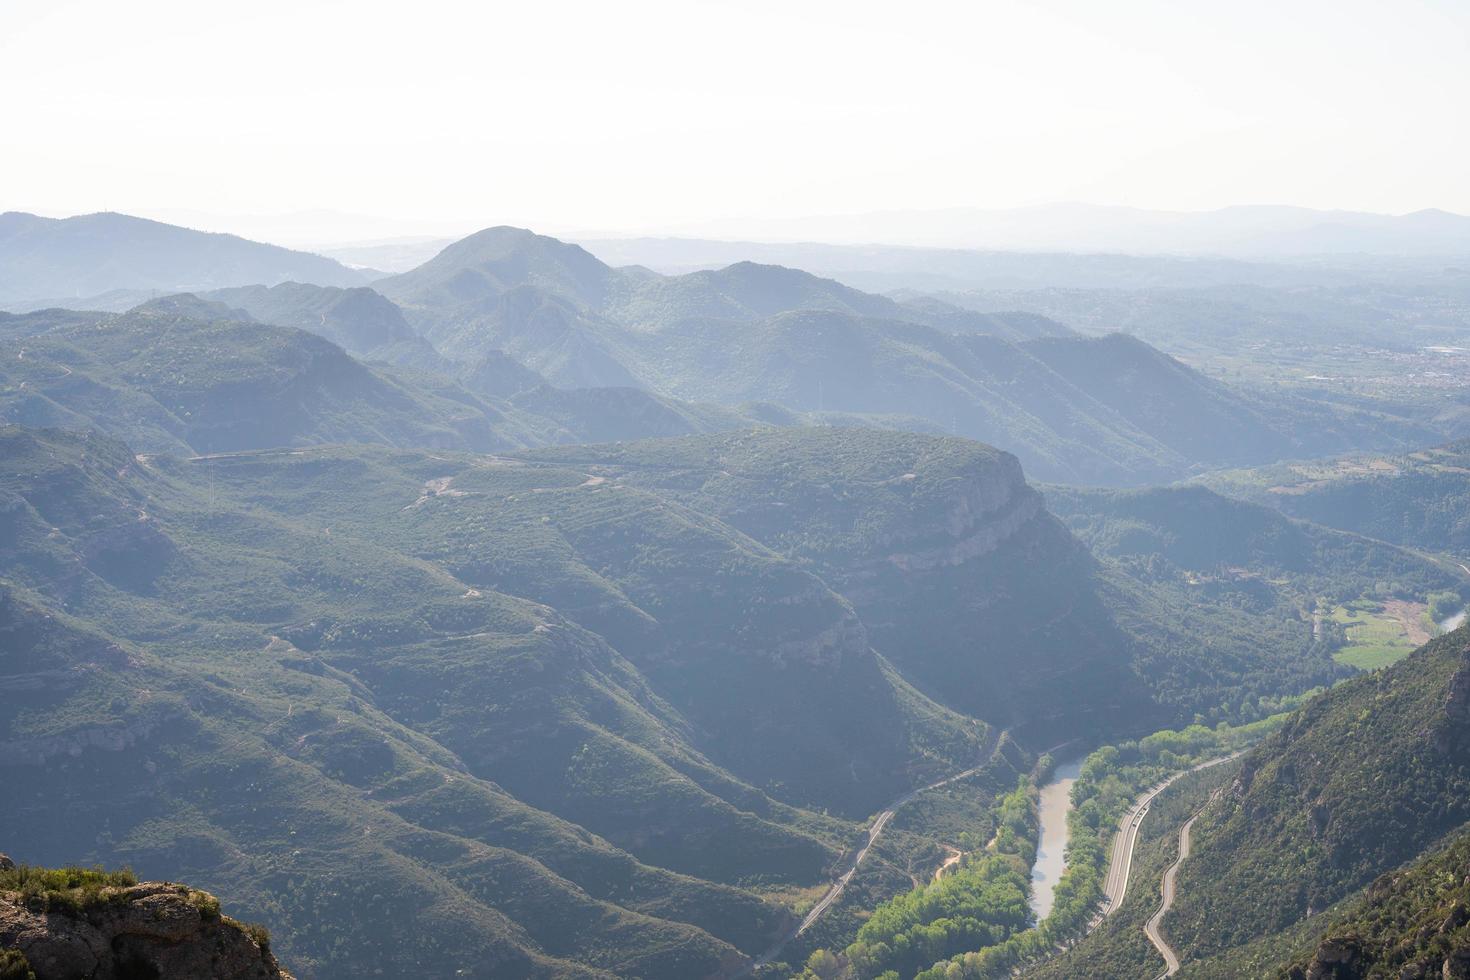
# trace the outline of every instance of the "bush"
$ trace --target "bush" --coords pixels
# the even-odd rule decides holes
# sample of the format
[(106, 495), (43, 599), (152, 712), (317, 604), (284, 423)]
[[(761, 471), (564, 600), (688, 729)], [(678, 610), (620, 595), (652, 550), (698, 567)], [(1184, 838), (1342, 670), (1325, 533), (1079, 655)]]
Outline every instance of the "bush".
[(36, 976), (32, 970), (25, 955), (18, 949), (2, 949), (0, 953), (0, 980), (36, 980)]
[(0, 871), (0, 890), (18, 893), (23, 904), (34, 909), (78, 915), (104, 901), (103, 890), (111, 888), (124, 888), (137, 884), (137, 878), (130, 869), (107, 871), (100, 868), (65, 867), (56, 870), (24, 865)]
[(262, 953), (268, 953), (270, 949), (270, 936), (266, 927), (253, 923), (241, 923), (240, 927), (261, 949)]
[(219, 920), (221, 916), (221, 907), (218, 899), (208, 893), (200, 891), (191, 891), (188, 897), (190, 902), (200, 913), (202, 919), (207, 922)]

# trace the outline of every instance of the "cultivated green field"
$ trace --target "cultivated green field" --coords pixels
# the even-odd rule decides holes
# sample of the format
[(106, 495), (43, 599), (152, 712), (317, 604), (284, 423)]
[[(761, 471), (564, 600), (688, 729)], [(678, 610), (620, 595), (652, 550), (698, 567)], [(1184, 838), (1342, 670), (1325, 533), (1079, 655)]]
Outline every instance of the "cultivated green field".
[(1348, 644), (1334, 654), (1334, 659), (1340, 663), (1366, 670), (1373, 670), (1396, 662), (1414, 650), (1419, 644), (1412, 639), (1403, 621), (1388, 613), (1382, 605), (1366, 601), (1356, 601), (1346, 606), (1336, 606), (1331, 614), (1331, 620), (1344, 627), (1348, 640)]

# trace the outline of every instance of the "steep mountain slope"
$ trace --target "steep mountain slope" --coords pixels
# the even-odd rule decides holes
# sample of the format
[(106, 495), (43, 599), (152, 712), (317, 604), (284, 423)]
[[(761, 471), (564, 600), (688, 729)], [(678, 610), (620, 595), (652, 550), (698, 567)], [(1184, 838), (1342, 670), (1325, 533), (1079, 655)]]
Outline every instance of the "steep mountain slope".
[[(821, 883), (869, 816), (907, 789), (973, 765), (1003, 725), (1035, 747), (1073, 736), (1152, 728), (1212, 708), (1208, 686), (1180, 696), (1155, 658), (1200, 666), (1200, 654), (1146, 647), (1142, 631), (1177, 613), (1168, 602), (1131, 614), (1107, 576), (1026, 485), (1014, 456), (962, 440), (862, 429), (784, 429), (484, 456), (388, 447), (324, 447), (194, 458), (142, 456), (102, 435), (0, 428), (0, 635), (0, 687), (27, 692), (0, 705), (0, 822), (41, 861), (90, 841), (81, 857), (153, 870), (165, 862), (269, 924), (303, 976), (355, 976), (367, 966), (428, 975), (692, 977), (730, 974), (789, 923), (785, 904)], [(915, 834), (941, 807), (908, 813), (892, 847), (871, 857), (859, 893), (876, 902), (905, 887), (934, 844)], [(1014, 781), (955, 786), (979, 807)], [(1230, 635), (1207, 654), (1238, 661), (1254, 649)]]
[[(469, 458), (393, 467), (386, 458), (373, 467), (373, 481), (348, 477), (362, 469), (362, 453), (337, 461), (328, 450), (300, 466), (276, 458), (237, 461), (217, 473), (225, 481), (260, 470), (281, 488), (275, 498), (251, 481), (255, 502), (342, 529), (357, 527), (376, 540), (443, 565), (473, 588), (492, 588), (545, 603), (609, 640), (711, 739), (704, 749), (741, 776), (763, 786), (785, 785), (787, 796), (865, 811), (906, 782), (910, 754), (891, 692), (868, 648), (866, 631), (849, 607), (819, 580), (699, 513), (571, 468), (481, 464)], [(427, 491), (420, 474), (425, 464), (442, 470)], [(853, 727), (853, 706), (868, 704), (864, 723)], [(794, 743), (805, 746), (800, 756), (778, 750)], [(716, 581), (701, 570), (712, 565), (721, 571)]]
[(260, 322), (302, 329), (334, 342), (356, 357), (440, 371), (447, 367), (442, 357), (405, 321), (399, 308), (366, 286), (343, 289), (288, 281), (271, 287), (256, 285), (211, 291), (204, 298), (242, 309)]
[(1225, 386), (1204, 377), (1169, 356), (1135, 338), (1117, 333), (1094, 339), (1040, 340), (1027, 344), (1025, 350), (1063, 378), (1175, 452), (1187, 456), (1199, 455), (1205, 446), (1213, 461), (1285, 454), (1301, 444), (1287, 429), (1276, 429), (1268, 415), (1272, 406), (1255, 407)]
[[(734, 952), (702, 930), (642, 915), (635, 907), (681, 897), (673, 919), (715, 913), (735, 933), (773, 921), (751, 898), (733, 893), (733, 905), (704, 885), (643, 866), (605, 843), (514, 800), (494, 785), (469, 775), (452, 756), (382, 715), (364, 686), (287, 646), (244, 646), (239, 638), (189, 646), (152, 642), (149, 650), (70, 627), (55, 614), (7, 596), (1, 607), (6, 634), (39, 641), (31, 664), (6, 664), (6, 683), (43, 692), (40, 704), (8, 722), (1, 760), (9, 789), (4, 804), (8, 830), (43, 861), (82, 841), (90, 859), (124, 861), (150, 874), (169, 866), (230, 899), (249, 917), (268, 921), (284, 954), (303, 976), (350, 976), (378, 966), (396, 973), (545, 976), (604, 976), (635, 971), (674, 976), (705, 973)], [(556, 958), (587, 960), (586, 942), (605, 944), (592, 958), (608, 973)], [(551, 855), (545, 864), (528, 857), (538, 846)], [(621, 909), (595, 897), (617, 893)]]
[[(651, 489), (718, 518), (780, 552), (807, 562), (853, 603), (869, 627), (875, 647), (933, 697), (988, 719), (1049, 725), (1056, 705), (1087, 689), (1101, 718), (1136, 710), (1138, 724), (1191, 717), (1250, 719), (1278, 710), (1282, 699), (1352, 673), (1331, 658), (1342, 636), (1314, 622), (1314, 606), (1395, 589), (1394, 597), (1421, 601), (1428, 592), (1466, 587), (1460, 569), (1379, 542), (1293, 522), (1270, 511), (1199, 490), (1101, 491), (1048, 487), (1045, 500), (1103, 561), (1095, 562), (1057, 523), (1016, 473), (1014, 459), (969, 442), (878, 431), (827, 432), (795, 429), (608, 447), (574, 447), (537, 451), (532, 456)], [(1141, 681), (1156, 705), (1141, 708), (1128, 692)], [(1069, 722), (1084, 727), (1091, 720), (1074, 714)]]
[[(279, 300), (307, 322), (308, 331), (259, 323), (246, 311), (188, 294), (159, 298), (121, 316), (50, 311), (0, 319), (0, 420), (80, 429), (97, 428), (125, 439), (140, 451), (205, 453), (347, 441), (409, 446), (497, 450), (545, 444), (688, 434), (757, 424), (796, 425), (799, 417), (767, 406), (719, 408), (665, 398), (634, 388), (559, 390), (506, 354), (494, 350), (471, 364), (451, 367), (454, 377), (412, 366), (412, 362), (446, 363), (420, 338), (403, 339), (396, 306), (367, 290), (339, 291), (290, 283), (272, 290), (254, 287), (230, 293), (267, 316), (285, 319), (270, 301)], [(374, 340), (394, 337), (368, 353), (399, 362), (393, 367), (362, 364), (319, 334), (340, 332)], [(370, 325), (353, 310), (385, 315), (385, 333), (372, 335)], [(315, 317), (294, 304), (302, 298), (328, 303)]]
[(884, 296), (866, 293), (798, 269), (741, 261), (723, 268), (670, 277), (652, 276), (644, 270), (612, 270), (612, 286), (598, 311), (611, 319), (638, 329), (662, 329), (689, 319), (709, 318), (747, 322), (797, 310), (818, 311), (923, 323), (961, 334), (990, 334), (1010, 339), (1072, 335), (1069, 327), (1035, 314), (981, 314), (928, 297), (901, 303)]
[(376, 281), (374, 289), (408, 307), (450, 310), (485, 302), (523, 285), (564, 297), (582, 307), (597, 308), (605, 301), (611, 283), (620, 275), (578, 246), (517, 228), (497, 226), (475, 233), (444, 248), (438, 255), (414, 270)]
[[(1212, 413), (1234, 428), (1232, 441), (1270, 458), (1293, 444), (1247, 403), (1147, 347), (1122, 347), (1113, 369), (1131, 379), (1127, 390), (1144, 404), (1157, 403), (1158, 410), (1136, 410), (1131, 398), (1094, 393), (1046, 362), (1027, 344), (1018, 345), (985, 335), (954, 336), (924, 325), (817, 312), (794, 312), (748, 324), (715, 320), (691, 321), (632, 346), (657, 350), (648, 372), (654, 387), (686, 398), (696, 390), (717, 401), (769, 400), (795, 409), (908, 414), (931, 420), (945, 430), (1013, 449), (1037, 477), (1075, 482), (1125, 483), (1168, 478), (1217, 453), (1208, 443), (1165, 442), (1179, 418)], [(1085, 359), (1095, 341), (1076, 338), (1044, 342), (1073, 348)]]
[(942, 301), (934, 297), (920, 296), (906, 299), (901, 302), (896, 313), (900, 318), (911, 319), (955, 333), (988, 335), (1015, 342), (1051, 337), (1068, 337), (1077, 335), (1073, 329), (1051, 318), (1028, 312), (992, 312), (980, 313)]
[[(16, 475), (6, 569), (89, 616), (180, 636), (175, 642), (149, 635), (147, 650), (122, 641), (49, 639), (12, 646), (43, 661), (6, 664), (11, 684), (38, 680), (55, 702), (32, 700), (7, 722), (6, 747), (8, 828), (47, 855), (66, 839), (91, 841), (104, 825), (120, 857), (151, 865), (165, 849), (242, 895), (262, 895), (279, 886), (287, 904), (261, 910), (271, 920), (294, 919), (281, 939), (302, 951), (302, 964), (336, 972), (379, 956), (400, 971), (451, 972), (484, 958), (474, 975), (579, 973), (535, 960), (537, 945), (601, 942), (597, 957), (614, 974), (703, 975), (732, 951), (700, 933), (624, 914), (595, 901), (543, 865), (492, 845), (507, 838), (544, 851), (584, 888), (635, 905), (683, 893), (690, 910), (721, 892), (644, 868), (590, 836), (512, 799), (435, 743), (393, 722), (375, 706), (379, 694), (323, 659), (371, 648), (401, 676), (417, 656), (440, 675), (455, 664), (470, 697), (477, 673), (505, 706), (503, 736), (481, 744), (520, 748), (501, 767), (575, 729), (583, 709), (602, 715), (586, 737), (617, 726), (657, 750), (680, 735), (636, 706), (640, 700), (660, 710), (646, 692), (618, 693), (618, 683), (637, 682), (617, 656), (577, 631), (555, 633), (549, 610), (493, 595), (467, 596), (441, 573), (338, 536), (313, 545), (302, 529), (265, 517), (228, 520), (173, 492), (168, 478), (134, 465), (126, 451), (107, 442), (16, 433), (6, 440), (7, 471)], [(694, 817), (707, 794), (610, 733), (600, 736), (604, 758), (626, 757), (617, 774), (634, 785), (656, 786), (668, 817), (710, 830), (719, 824)], [(109, 554), (135, 552), (137, 537), (155, 540), (157, 578), (147, 583), (101, 579)], [(8, 604), (7, 630), (65, 630), (59, 618), (20, 601)], [(352, 637), (305, 638), (324, 611), (339, 622), (357, 605)], [(719, 917), (757, 944), (762, 930), (748, 931), (750, 900), (737, 894)], [(262, 617), (290, 626), (305, 649), (263, 628)], [(66, 668), (111, 656), (123, 669), (80, 672)], [(316, 936), (303, 928), (302, 914), (328, 918), (333, 928)], [(746, 847), (719, 852), (749, 856), (761, 833), (745, 833)], [(359, 586), (351, 576), (367, 561), (378, 573)], [(484, 844), (452, 831), (472, 819)], [(52, 804), (66, 798), (67, 820), (57, 822)], [(555, 726), (539, 735), (526, 711)], [(633, 777), (642, 769), (664, 774), (651, 784)], [(60, 765), (72, 748), (100, 747)], [(82, 555), (81, 568), (68, 567), (68, 553)], [(681, 784), (694, 807), (678, 805)], [(98, 683), (112, 686), (98, 705)]]
[(1176, 900), (1165, 925), (1170, 941), (1187, 961), (1214, 956), (1228, 964), (1231, 950), (1284, 931), (1362, 887), (1378, 875), (1417, 855), (1470, 818), (1470, 695), (1470, 631), (1463, 629), (1434, 641), (1394, 667), (1348, 681), (1308, 703), (1289, 724), (1245, 757), (1239, 777), (1220, 799), (1205, 810), (1195, 826), (1191, 854), (1179, 871)]
[(7, 420), (38, 426), (97, 427), (128, 439), (141, 451), (223, 452), (326, 441), (362, 441), (409, 445), (474, 447), (487, 450), (527, 444), (521, 422), (510, 413), (464, 393), (445, 398), (407, 385), (359, 363), (334, 344), (302, 331), (237, 320), (201, 320), (198, 302), (182, 315), (176, 301), (90, 322), (70, 323), (6, 345), (16, 354), (0, 359), (0, 411)]
[(1050, 486), (1045, 491), (1048, 508), (1061, 517), (1098, 555), (1130, 559), (1158, 556), (1184, 568), (1199, 570), (1236, 567), (1275, 577), (1290, 576), (1305, 593), (1323, 595), (1348, 595), (1343, 590), (1370, 590), (1374, 583), (1397, 580), (1419, 593), (1463, 582), (1459, 570), (1385, 542), (1291, 519), (1267, 507), (1225, 497), (1197, 485), (1130, 491), (1116, 491)]
[(766, 945), (785, 919), (749, 889), (809, 887), (858, 831), (854, 824), (794, 808), (787, 800), (863, 815), (907, 786), (973, 762), (987, 730), (920, 697), (871, 652), (862, 620), (815, 576), (716, 521), (654, 495), (570, 469), (433, 453), (337, 449), (199, 459), (144, 458), (101, 436), (0, 429), (0, 571), (3, 686), (29, 693), (0, 707), (1, 821), (40, 860), (94, 840), (85, 857), (156, 869), (164, 859), (269, 924), (303, 976), (358, 975), (366, 965), (434, 975), (693, 977), (726, 972)]
[[(928, 695), (962, 710), (1056, 741), (1065, 735), (1116, 724), (1163, 722), (1172, 710), (1212, 710), (1218, 698), (1201, 683), (1184, 692), (1171, 691), (1170, 671), (1198, 671), (1200, 655), (1189, 642), (1167, 646), (1151, 638), (1178, 615), (1181, 604), (1170, 594), (1143, 597), (1118, 589), (1024, 483), (1014, 457), (970, 442), (881, 431), (778, 430), (757, 435), (733, 434), (613, 447), (576, 447), (539, 451), (532, 457), (576, 465), (595, 475), (651, 488), (720, 519), (781, 553), (806, 562), (851, 601), (869, 627), (875, 647)], [(1223, 639), (1220, 652), (1241, 665), (1238, 674), (1261, 688), (1275, 663), (1294, 661), (1300, 645), (1241, 632)], [(1316, 682), (1309, 676), (1283, 685), (1297, 691)], [(1150, 703), (1143, 692), (1173, 704), (1169, 710)], [(1120, 628), (1116, 616), (1126, 615), (1130, 628)], [(1139, 663), (1156, 657), (1146, 672)]]
[(1366, 980), (1379, 977), (1412, 980), (1460, 976), (1470, 970), (1470, 879), (1463, 872), (1470, 860), (1470, 835), (1462, 833), (1407, 868), (1381, 876), (1360, 896), (1334, 915), (1336, 920), (1311, 952), (1300, 954), (1282, 971), (1288, 980)]
[(75, 300), (115, 290), (160, 290), (172, 293), (255, 283), (273, 284), (290, 280), (340, 286), (360, 285), (364, 276), (330, 259), (228, 235), (206, 233), (121, 214), (101, 213), (54, 220), (17, 212), (0, 213), (0, 304), (16, 301)]

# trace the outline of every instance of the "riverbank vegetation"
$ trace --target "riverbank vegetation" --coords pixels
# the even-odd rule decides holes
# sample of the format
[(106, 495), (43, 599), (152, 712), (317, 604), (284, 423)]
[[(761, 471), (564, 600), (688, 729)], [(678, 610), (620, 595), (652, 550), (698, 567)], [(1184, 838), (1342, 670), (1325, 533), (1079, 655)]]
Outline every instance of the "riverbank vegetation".
[[(996, 836), (986, 850), (967, 859), (956, 872), (881, 905), (859, 931), (857, 940), (840, 953), (818, 949), (809, 960), (800, 980), (993, 980), (1048, 955), (1086, 933), (1101, 904), (1113, 836), (1123, 815), (1142, 792), (1179, 771), (1238, 750), (1269, 734), (1288, 717), (1285, 712), (1245, 725), (1189, 726), (1181, 730), (1162, 730), (1138, 740), (1100, 747), (1088, 756), (1073, 787), (1065, 871), (1056, 886), (1052, 913), (1040, 923), (1029, 922), (1030, 873), (1037, 831), (1034, 787), (1045, 778), (1032, 777), (996, 803)], [(1045, 759), (1036, 772), (1048, 772)]]
[(1012, 791), (999, 798), (993, 809), (995, 832), (993, 839), (961, 860), (958, 867), (946, 875), (880, 905), (858, 931), (856, 940), (840, 953), (818, 948), (811, 955), (801, 976), (804, 980), (844, 978), (887, 980), (913, 976), (931, 964), (970, 950), (997, 944), (1029, 926), (1030, 869), (1035, 857), (1038, 817), (1034, 781), (1023, 777)]
[[(1142, 926), (1158, 907), (1161, 899), (1160, 883), (1163, 872), (1178, 856), (1178, 836), (1181, 825), (1207, 802), (1216, 788), (1228, 784), (1239, 767), (1227, 764), (1186, 773), (1151, 802), (1147, 819), (1142, 823), (1133, 857), (1130, 884), (1123, 902), (1078, 942), (1061, 953), (1024, 970), (1028, 980), (1074, 980), (1079, 977), (1153, 978), (1163, 969), (1163, 961), (1145, 935)], [(1260, 976), (1264, 973), (1244, 971), (1237, 975)]]

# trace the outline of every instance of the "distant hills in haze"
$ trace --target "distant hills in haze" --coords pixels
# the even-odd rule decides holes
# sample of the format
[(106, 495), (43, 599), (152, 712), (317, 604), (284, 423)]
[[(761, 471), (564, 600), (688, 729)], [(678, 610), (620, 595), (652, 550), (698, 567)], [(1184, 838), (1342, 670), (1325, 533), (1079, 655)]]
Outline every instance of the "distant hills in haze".
[(1275, 258), (1332, 255), (1470, 255), (1470, 217), (1432, 208), (1402, 215), (1282, 206), (1238, 206), (1206, 211), (1171, 211), (1074, 203), (1062, 203), (1011, 209), (961, 208), (878, 212), (759, 221), (706, 222), (687, 230), (690, 237), (1041, 251), (1211, 255), (1244, 258)]
[[(925, 295), (884, 296), (793, 268), (746, 261), (671, 277), (640, 266), (613, 267), (577, 245), (511, 227), (489, 228), (451, 244), (413, 270), (361, 284), (362, 275), (319, 257), (114, 215), (61, 220), (11, 216), (10, 248), (25, 246), (32, 286), (78, 296), (103, 286), (117, 289), (102, 309), (128, 309), (157, 282), (184, 279), (213, 284), (167, 311), (191, 319), (292, 327), (325, 337), (354, 357), (418, 374), (412, 398), (496, 398), (495, 414), (535, 403), (533, 431), (483, 416), (483, 406), (429, 414), (459, 433), (443, 445), (458, 445), (470, 430), (470, 446), (576, 441), (577, 434), (627, 437), (713, 431), (751, 419), (855, 424), (961, 435), (1011, 449), (1039, 479), (1123, 486), (1185, 477), (1206, 467), (1237, 466), (1364, 448), (1389, 449), (1433, 442), (1438, 436), (1420, 423), (1349, 404), (1232, 389), (1136, 339), (1119, 335), (1083, 337), (1058, 320), (1032, 312), (986, 312)], [(0, 329), (18, 337), (48, 333), (51, 324), (12, 320)], [(373, 404), (372, 396), (346, 414), (357, 424)], [(71, 357), (72, 370), (107, 370)], [(32, 386), (19, 401), (31, 404), (42, 389)], [(601, 391), (596, 397), (569, 394), (579, 388)]]
[[(719, 268), (744, 260), (797, 267), (869, 290), (1037, 289), (1042, 288), (1194, 288), (1245, 283), (1267, 287), (1332, 286), (1391, 271), (1434, 269), (1470, 258), (1470, 217), (1437, 210), (1395, 215), (1285, 207), (1238, 207), (1202, 212), (1173, 212), (1074, 204), (1002, 210), (958, 209), (880, 213), (760, 222), (715, 222), (638, 236), (590, 235), (574, 239), (610, 265), (643, 265), (667, 274)], [(401, 273), (429, 260), (454, 239), (424, 236), (325, 248), (323, 253), (350, 265)]]
[(882, 424), (962, 435), (1011, 448), (1038, 478), (1120, 485), (1179, 477), (1197, 467), (1235, 458), (1273, 459), (1324, 452), (1368, 438), (1425, 442), (1427, 433), (1375, 413), (1277, 395), (1244, 395), (1129, 337), (1081, 337), (1057, 321), (1036, 314), (980, 313), (928, 297), (900, 300), (862, 292), (802, 271), (747, 262), (671, 277), (640, 267), (613, 268), (579, 247), (519, 229), (492, 227), (455, 243), (415, 270), (374, 283), (445, 357), (460, 362), (501, 350), (563, 387), (634, 385), (669, 397), (726, 404), (763, 402), (806, 413), (836, 412)]
[(332, 286), (359, 285), (371, 277), (328, 258), (223, 234), (206, 233), (136, 217), (108, 212), (55, 219), (19, 212), (0, 213), (0, 308), (14, 309), (72, 305), (114, 291), (127, 291), (134, 303), (152, 292), (177, 292), (261, 283), (268, 285), (294, 280)]

